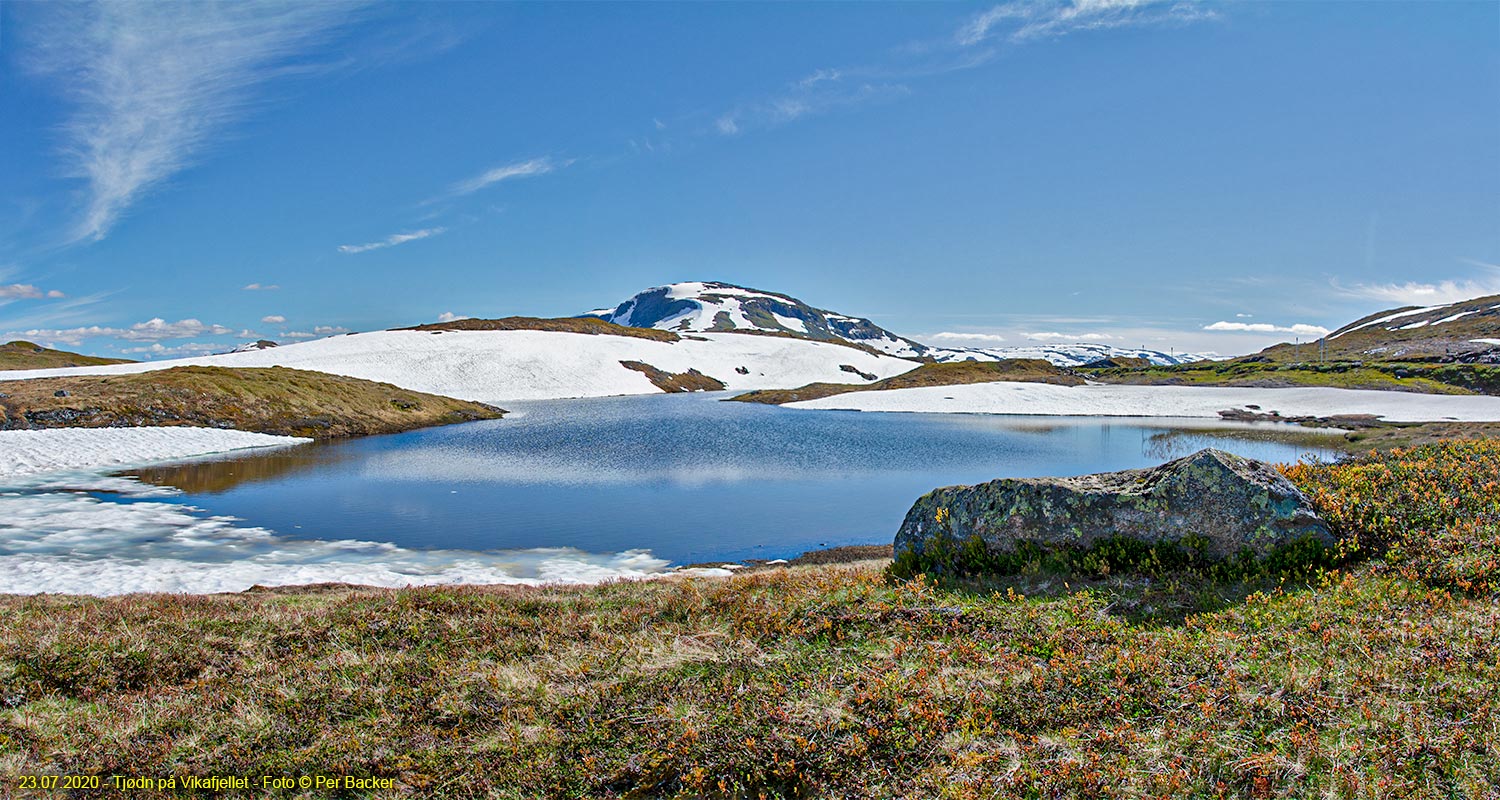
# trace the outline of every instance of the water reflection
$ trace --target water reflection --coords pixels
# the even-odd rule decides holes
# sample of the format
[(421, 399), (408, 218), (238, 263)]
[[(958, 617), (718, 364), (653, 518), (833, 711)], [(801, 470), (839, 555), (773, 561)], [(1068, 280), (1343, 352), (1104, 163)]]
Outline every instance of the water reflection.
[(675, 563), (746, 557), (783, 557), (824, 546), (888, 542), (913, 500), (932, 488), (1004, 477), (1073, 474), (1146, 466), (1211, 445), (1267, 461), (1293, 461), (1305, 454), (1330, 455), (1328, 436), (1203, 420), (1140, 420), (801, 411), (681, 395), (522, 403), (505, 419), (295, 448), (267, 454), (132, 471), (146, 482), (183, 489), (183, 501), (296, 538), (381, 540), (405, 547), (478, 550), (566, 546), (594, 553), (644, 548)]

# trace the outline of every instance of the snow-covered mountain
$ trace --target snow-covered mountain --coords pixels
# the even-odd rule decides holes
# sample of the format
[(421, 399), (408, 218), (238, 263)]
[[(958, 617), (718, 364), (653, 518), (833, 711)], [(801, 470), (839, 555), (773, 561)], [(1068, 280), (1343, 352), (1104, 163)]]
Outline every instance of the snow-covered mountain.
[(1079, 366), (1104, 358), (1121, 357), (1144, 358), (1158, 366), (1210, 359), (1211, 355), (1166, 353), (1154, 350), (1121, 348), (1089, 343), (991, 348), (947, 348), (930, 346), (893, 333), (865, 319), (813, 307), (791, 296), (717, 282), (682, 282), (644, 290), (615, 307), (592, 311), (583, 316), (595, 316), (620, 325), (686, 332), (767, 332), (818, 340), (836, 339), (867, 346), (897, 357), (932, 359), (940, 362), (987, 361), (1015, 358), (1041, 358), (1060, 366)]
[(1126, 358), (1142, 358), (1154, 365), (1172, 365), (1218, 358), (1214, 354), (1170, 353), (1147, 349), (1125, 348), (1093, 343), (1072, 344), (1040, 344), (1020, 346), (988, 348), (929, 348), (927, 355), (940, 362), (979, 361), (1026, 358), (1044, 359), (1058, 366), (1069, 367), (1083, 366), (1103, 359)]
[(611, 309), (598, 309), (584, 314), (625, 326), (654, 328), (679, 332), (706, 332), (753, 331), (786, 334), (814, 340), (839, 340), (867, 346), (884, 353), (905, 358), (925, 356), (932, 348), (889, 332), (869, 320), (815, 308), (793, 297), (717, 282), (682, 282), (644, 290)]

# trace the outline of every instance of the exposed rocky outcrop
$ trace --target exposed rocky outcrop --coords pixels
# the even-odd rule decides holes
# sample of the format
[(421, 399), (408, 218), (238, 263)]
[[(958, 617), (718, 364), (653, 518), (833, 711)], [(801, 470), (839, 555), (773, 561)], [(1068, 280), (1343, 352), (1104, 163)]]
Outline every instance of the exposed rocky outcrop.
[(726, 388), (724, 383), (691, 368), (685, 373), (671, 373), (648, 364), (637, 361), (620, 361), (621, 366), (643, 373), (655, 386), (668, 393), (675, 393), (699, 391), (719, 391)]
[(907, 515), (895, 539), (895, 554), (910, 553), (916, 557), (966, 548), (985, 554), (1007, 554), (1022, 548), (1086, 550), (1117, 538), (1133, 539), (1150, 545), (1180, 545), (1214, 561), (1249, 553), (1263, 557), (1287, 545), (1309, 541), (1332, 546), (1335, 540), (1326, 523), (1312, 510), (1305, 495), (1269, 465), (1210, 448), (1154, 468), (1062, 478), (1003, 479), (973, 486), (940, 488), (920, 498)]

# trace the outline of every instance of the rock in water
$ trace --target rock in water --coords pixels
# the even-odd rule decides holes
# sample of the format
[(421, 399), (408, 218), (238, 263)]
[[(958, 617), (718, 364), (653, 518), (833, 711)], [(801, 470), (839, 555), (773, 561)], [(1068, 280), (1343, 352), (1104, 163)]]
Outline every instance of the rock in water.
[(1269, 465), (1210, 448), (1152, 468), (1061, 478), (1003, 479), (977, 485), (940, 488), (920, 498), (908, 513), (896, 537), (894, 550), (898, 558), (908, 552), (920, 561), (933, 562), (939, 552), (953, 553), (983, 543), (983, 553), (998, 554), (1014, 553), (1019, 546), (1034, 546), (1044, 550), (1071, 548), (1087, 550), (1105, 541), (1122, 537), (1147, 543), (1182, 545), (1214, 561), (1239, 556), (1246, 551), (1263, 557), (1283, 546), (1308, 539), (1330, 547), (1336, 542), (1329, 528), (1294, 485)]

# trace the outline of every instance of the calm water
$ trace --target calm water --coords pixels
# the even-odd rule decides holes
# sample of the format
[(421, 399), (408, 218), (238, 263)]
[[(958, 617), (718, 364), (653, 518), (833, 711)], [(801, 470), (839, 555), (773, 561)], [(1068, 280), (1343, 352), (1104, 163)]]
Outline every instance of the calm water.
[(677, 563), (791, 556), (825, 546), (890, 542), (911, 502), (934, 487), (1016, 476), (1065, 475), (1146, 466), (1211, 445), (1271, 462), (1331, 453), (1305, 433), (1293, 441), (1257, 428), (1193, 420), (1162, 421), (805, 411), (718, 401), (722, 395), (677, 395), (511, 404), (506, 419), (282, 450), (266, 455), (131, 471), (147, 482), (183, 489), (173, 500), (299, 539), (356, 539), (424, 549), (479, 550), (567, 547), (598, 554), (641, 548)]

